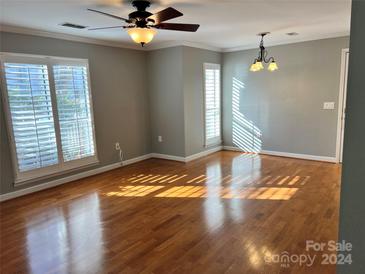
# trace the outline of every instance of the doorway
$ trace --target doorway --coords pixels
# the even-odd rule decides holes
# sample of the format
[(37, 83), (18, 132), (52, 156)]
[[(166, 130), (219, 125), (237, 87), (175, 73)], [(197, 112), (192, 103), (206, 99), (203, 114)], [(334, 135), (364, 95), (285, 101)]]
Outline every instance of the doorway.
[(344, 134), (345, 125), (346, 109), (347, 86), (348, 80), (348, 76), (349, 54), (349, 49), (342, 49), (341, 68), (340, 91), (339, 95), (338, 122), (337, 137), (337, 141), (336, 156), (337, 162), (342, 163), (343, 157)]

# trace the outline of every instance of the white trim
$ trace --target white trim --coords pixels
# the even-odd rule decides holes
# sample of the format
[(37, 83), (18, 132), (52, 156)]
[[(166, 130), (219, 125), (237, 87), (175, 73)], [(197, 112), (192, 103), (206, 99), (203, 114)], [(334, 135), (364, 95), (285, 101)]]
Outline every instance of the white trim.
[(163, 154), (155, 153), (151, 153), (151, 158), (155, 158), (169, 160), (181, 162), (183, 162), (185, 163), (208, 155), (222, 150), (223, 147), (219, 145), (213, 148), (208, 149), (204, 151), (191, 155), (186, 157), (178, 156)]
[[(116, 163), (94, 169), (69, 176), (31, 187), (8, 193), (0, 195), (0, 202), (15, 198), (32, 193), (50, 188), (80, 179), (95, 175), (125, 166), (142, 161), (152, 158), (155, 158), (168, 160), (172, 160), (180, 162), (188, 162), (208, 155), (217, 152), (221, 150), (236, 151), (243, 152), (240, 148), (232, 146), (220, 146), (195, 154), (185, 157), (154, 153), (144, 155), (127, 160), (123, 161), (123, 165), (120, 163)], [(259, 154), (264, 154), (268, 155), (294, 158), (310, 160), (321, 161), (336, 163), (336, 158), (333, 157), (317, 156), (302, 154), (298, 154), (282, 152), (268, 151), (264, 150)]]
[(151, 153), (151, 158), (155, 158), (169, 160), (181, 162), (185, 162), (185, 157), (171, 155), (155, 153)]
[[(4, 99), (4, 106), (8, 128), (9, 139), (11, 144), (11, 150), (13, 162), (15, 179), (14, 185), (16, 186), (21, 184), (30, 183), (36, 180), (49, 177), (68, 172), (72, 170), (81, 168), (98, 163), (98, 154), (96, 146), (96, 140), (94, 120), (93, 109), (93, 104), (88, 59), (72, 58), (54, 57), (43, 55), (25, 54), (21, 54), (5, 52), (0, 52), (0, 59), (1, 71), (5, 72), (4, 66), (5, 62), (15, 62), (23, 63), (23, 62), (46, 65), (47, 67), (48, 84), (50, 91), (50, 95), (52, 102), (52, 108), (54, 124), (55, 138), (57, 144), (58, 158), (58, 163), (50, 166), (38, 168), (27, 171), (20, 171), (18, 167), (19, 163), (17, 158), (16, 147), (12, 123), (10, 107), (9, 108), (8, 93), (6, 82), (5, 73), (3, 73), (2, 85), (5, 92)], [(87, 72), (88, 90), (88, 94), (90, 109), (90, 116), (93, 134), (94, 151), (94, 155), (66, 162), (64, 161), (62, 153), (61, 144), (60, 128), (58, 116), (58, 108), (55, 89), (54, 74), (53, 67), (56, 65), (68, 65), (85, 66)]]
[(146, 154), (141, 156), (140, 156), (126, 160), (122, 161), (124, 167), (125, 166), (136, 163), (142, 161), (149, 159), (152, 157), (151, 154)]
[(143, 48), (136, 44), (131, 42), (127, 44), (124, 42), (108, 41), (86, 37), (68, 34), (57, 32), (52, 32), (40, 30), (29, 28), (5, 25), (0, 25), (0, 31), (21, 34), (37, 36), (52, 38), (70, 41), (106, 46), (144, 51), (149, 51), (167, 48), (179, 46), (184, 46), (191, 47), (213, 51), (218, 52), (222, 52), (222, 49), (217, 47), (201, 44), (196, 42), (182, 41), (169, 41), (151, 44), (147, 45)]
[(216, 52), (223, 52), (223, 49), (221, 48), (216, 47), (203, 44), (195, 42), (183, 41), (168, 41), (166, 42), (162, 42), (156, 43), (156, 42), (151, 44), (146, 47), (146, 50), (149, 51), (157, 50), (161, 49), (174, 47), (181, 46), (191, 47), (201, 49), (208, 50)]
[(151, 158), (150, 154), (140, 156), (124, 161), (122, 166), (120, 162), (119, 163), (115, 163), (101, 167), (86, 171), (76, 174), (62, 178), (50, 181), (49, 182), (30, 187), (12, 192), (0, 195), (0, 202), (19, 197), (25, 195), (43, 190), (57, 186), (63, 184), (84, 178), (95, 175), (115, 169), (138, 162)]
[[(320, 161), (333, 163), (337, 163), (337, 161), (335, 157), (321, 156), (312, 155), (304, 154), (291, 153), (287, 152), (282, 152), (265, 150), (261, 150), (260, 154), (275, 156), (293, 158), (308, 160)], [(225, 146), (224, 145), (223, 150), (236, 151), (243, 152), (240, 148), (231, 146)]]
[(341, 162), (342, 158), (341, 152), (343, 144), (342, 117), (344, 108), (346, 103), (347, 89), (347, 78), (346, 73), (348, 73), (347, 53), (348, 55), (349, 53), (349, 48), (344, 48), (346, 49), (342, 49), (341, 58), (341, 64), (340, 83), (339, 92), (338, 111), (337, 128), (336, 149), (336, 160), (337, 162)]
[(222, 150), (230, 151), (234, 151), (243, 152), (243, 150), (237, 147), (233, 146), (223, 146)]
[[(5, 32), (53, 38), (58, 39), (97, 45), (106, 46), (144, 51), (150, 51), (179, 46), (186, 46), (218, 52), (231, 52), (240, 51), (257, 48), (257, 44), (253, 44), (244, 46), (240, 46), (223, 48), (202, 44), (197, 42), (181, 41), (175, 41), (155, 42), (150, 44), (143, 48), (133, 42), (129, 43), (123, 42), (110, 41), (80, 36), (57, 32), (53, 32), (22, 27), (5, 25), (0, 25), (0, 31)], [(349, 36), (350, 32), (340, 32), (327, 35), (316, 35), (304, 38), (296, 38), (279, 42), (270, 43), (270, 41), (266, 42), (267, 46), (272, 46), (285, 45), (304, 42)]]
[(262, 151), (259, 154), (284, 157), (301, 159), (308, 160), (321, 161), (325, 162), (336, 163), (337, 162), (335, 157), (321, 156), (312, 155), (304, 154), (300, 154), (284, 152), (280, 152), (264, 150), (260, 150)]
[(20, 58), (34, 58), (38, 59), (37, 61), (39, 62), (39, 59), (43, 58), (46, 60), (43, 62), (48, 62), (48, 59), (51, 58), (57, 60), (70, 62), (81, 63), (82, 63), (83, 61), (84, 65), (88, 65), (88, 59), (86, 58), (82, 58), (64, 57), (48, 55), (32, 54), (24, 53), (8, 52), (0, 51), (0, 57), (7, 58), (7, 57)]
[(121, 42), (108, 41), (79, 36), (68, 34), (57, 32), (52, 32), (40, 30), (29, 28), (13, 26), (4, 25), (0, 25), (0, 31), (21, 34), (37, 36), (64, 40), (85, 43), (113, 47), (131, 49), (144, 51), (145, 49), (134, 43), (128, 44)]
[[(266, 47), (271, 46), (287, 45), (292, 44), (306, 42), (321, 40), (335, 38), (345, 37), (350, 36), (350, 32), (338, 32), (340, 33), (336, 33), (327, 35), (316, 35), (305, 38), (301, 38), (297, 37), (298, 38), (292, 38), (291, 40), (287, 40), (279, 42), (274, 42), (266, 41), (265, 44)], [(222, 52), (232, 52), (241, 51), (258, 48), (258, 44), (251, 44), (251, 45), (232, 47), (228, 48), (224, 48), (223, 47)]]
[(202, 157), (207, 156), (211, 154), (222, 150), (222, 146), (219, 146), (209, 149), (206, 150), (199, 153), (198, 153), (185, 157), (185, 162), (188, 162)]

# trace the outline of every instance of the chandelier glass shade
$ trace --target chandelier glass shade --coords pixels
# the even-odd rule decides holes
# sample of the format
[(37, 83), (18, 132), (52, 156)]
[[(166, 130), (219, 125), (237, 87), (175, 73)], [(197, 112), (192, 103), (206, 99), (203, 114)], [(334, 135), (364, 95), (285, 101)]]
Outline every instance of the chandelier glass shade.
[(268, 53), (265, 47), (264, 48), (264, 44), (263, 40), (265, 35), (270, 34), (266, 32), (267, 33), (263, 33), (259, 34), (261, 37), (260, 45), (259, 49), (260, 49), (258, 57), (256, 58), (250, 68), (250, 71), (255, 72), (260, 71), (264, 69), (264, 67), (263, 63), (269, 64), (267, 69), (272, 72), (273, 71), (278, 70), (278, 66), (273, 57), (271, 57), (267, 58)]

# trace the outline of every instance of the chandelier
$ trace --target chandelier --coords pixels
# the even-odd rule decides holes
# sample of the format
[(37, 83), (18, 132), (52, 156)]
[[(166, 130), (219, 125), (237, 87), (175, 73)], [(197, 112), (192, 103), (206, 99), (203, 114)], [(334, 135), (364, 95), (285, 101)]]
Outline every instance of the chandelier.
[(261, 36), (260, 49), (258, 57), (256, 58), (250, 68), (250, 71), (254, 72), (263, 70), (264, 68), (263, 63), (269, 64), (268, 68), (266, 68), (270, 71), (274, 71), (278, 69), (277, 63), (275, 61), (273, 57), (271, 57), (267, 58), (268, 53), (264, 46), (264, 40), (263, 42), (264, 36), (265, 36), (269, 34), (269, 32), (264, 32), (257, 35)]

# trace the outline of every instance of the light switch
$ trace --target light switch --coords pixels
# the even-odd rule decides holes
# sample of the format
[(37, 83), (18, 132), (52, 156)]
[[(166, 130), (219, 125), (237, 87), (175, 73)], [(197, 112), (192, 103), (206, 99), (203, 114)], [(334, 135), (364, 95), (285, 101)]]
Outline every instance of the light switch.
[(162, 142), (163, 140), (162, 141), (162, 136), (158, 136), (158, 142)]
[(331, 110), (335, 109), (335, 102), (324, 102), (323, 107), (324, 110)]

